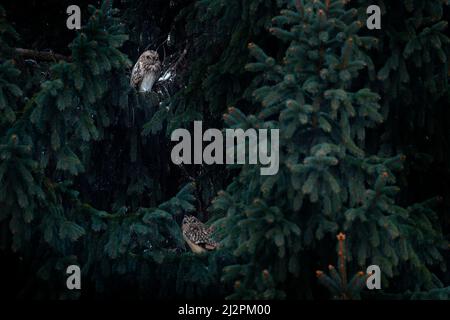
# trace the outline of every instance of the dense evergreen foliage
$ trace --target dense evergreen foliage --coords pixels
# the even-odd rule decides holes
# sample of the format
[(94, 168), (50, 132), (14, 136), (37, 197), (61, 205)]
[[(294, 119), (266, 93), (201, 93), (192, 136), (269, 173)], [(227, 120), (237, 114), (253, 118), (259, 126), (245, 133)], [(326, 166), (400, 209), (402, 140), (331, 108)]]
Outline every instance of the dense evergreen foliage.
[[(33, 2), (24, 14), (12, 0), (0, 6), (0, 258), (7, 261), (0, 274), (11, 279), (10, 292), (19, 297), (54, 298), (94, 298), (114, 296), (133, 298), (261, 299), (366, 298), (449, 299), (449, 184), (449, 71), (448, 2), (439, 0), (373, 1), (382, 8), (382, 30), (368, 30), (365, 26), (367, 1), (315, 0), (235, 0), (81, 1), (83, 28), (77, 32), (65, 29), (67, 1)], [(280, 171), (274, 176), (261, 176), (259, 166), (175, 165), (170, 160), (170, 134), (177, 128), (191, 128), (193, 120), (202, 120), (205, 128), (280, 129)], [(157, 50), (163, 61), (163, 76), (150, 94), (140, 94), (128, 84), (132, 63), (147, 48)], [(214, 227), (219, 249), (196, 255), (184, 244), (180, 224), (185, 214), (192, 214)], [(373, 263), (381, 267), (383, 291), (364, 291), (365, 269)], [(83, 291), (70, 291), (65, 288), (66, 266), (73, 264), (82, 266)], [(17, 47), (50, 53), (51, 59), (23, 57)], [(337, 260), (339, 267), (319, 272)], [(36, 12), (50, 17), (44, 22), (36, 18)]]

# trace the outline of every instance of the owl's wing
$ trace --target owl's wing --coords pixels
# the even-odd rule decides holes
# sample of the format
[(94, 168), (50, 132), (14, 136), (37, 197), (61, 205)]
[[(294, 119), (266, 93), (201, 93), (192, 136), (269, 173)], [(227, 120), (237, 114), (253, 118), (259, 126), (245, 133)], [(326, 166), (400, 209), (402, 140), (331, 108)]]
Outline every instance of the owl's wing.
[(134, 66), (132, 70), (130, 81), (130, 85), (134, 87), (138, 86), (141, 82), (143, 79), (144, 74), (142, 66), (142, 62), (138, 61)]

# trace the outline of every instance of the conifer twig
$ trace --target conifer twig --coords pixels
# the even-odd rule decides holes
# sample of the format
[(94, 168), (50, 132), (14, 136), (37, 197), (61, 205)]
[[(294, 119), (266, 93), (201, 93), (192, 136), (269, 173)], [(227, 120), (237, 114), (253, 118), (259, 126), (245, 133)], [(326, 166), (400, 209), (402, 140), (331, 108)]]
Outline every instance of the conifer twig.
[(337, 237), (339, 244), (338, 255), (339, 271), (341, 276), (342, 286), (344, 288), (346, 288), (347, 284), (347, 278), (346, 263), (345, 246), (345, 242), (346, 236), (342, 232), (337, 235)]

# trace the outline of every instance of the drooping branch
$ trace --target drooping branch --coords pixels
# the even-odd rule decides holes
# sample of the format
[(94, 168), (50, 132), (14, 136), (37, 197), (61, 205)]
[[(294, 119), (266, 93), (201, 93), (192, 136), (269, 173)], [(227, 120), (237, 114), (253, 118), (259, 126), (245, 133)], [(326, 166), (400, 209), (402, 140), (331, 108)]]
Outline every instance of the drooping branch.
[(67, 61), (71, 61), (71, 57), (70, 56), (66, 56), (48, 51), (50, 52), (44, 51), (39, 51), (28, 49), (19, 48), (15, 48), (15, 53), (25, 58), (38, 60), (43, 61), (57, 61), (62, 60)]

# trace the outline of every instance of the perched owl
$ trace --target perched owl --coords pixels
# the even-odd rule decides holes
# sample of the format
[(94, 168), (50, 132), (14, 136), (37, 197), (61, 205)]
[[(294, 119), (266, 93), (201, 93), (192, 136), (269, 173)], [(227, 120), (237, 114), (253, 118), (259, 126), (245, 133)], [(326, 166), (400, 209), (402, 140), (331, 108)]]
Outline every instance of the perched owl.
[(217, 243), (211, 237), (213, 229), (210, 227), (208, 228), (194, 216), (184, 216), (182, 223), (182, 231), (184, 240), (186, 241), (193, 252), (198, 253), (204, 252), (206, 250), (213, 250), (217, 247)]
[(148, 50), (143, 52), (134, 66), (131, 74), (130, 85), (134, 87), (138, 87), (139, 92), (147, 92), (151, 91), (152, 87), (159, 77), (161, 70), (161, 64), (158, 53), (152, 50)]

